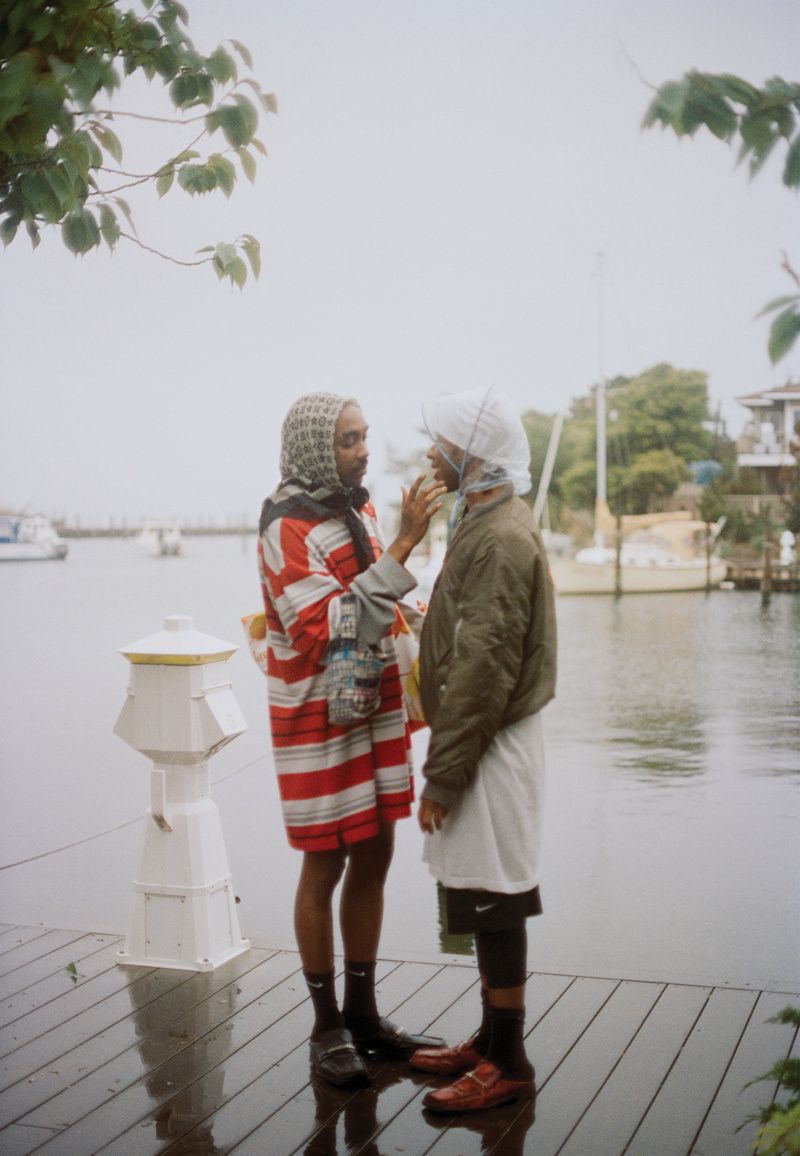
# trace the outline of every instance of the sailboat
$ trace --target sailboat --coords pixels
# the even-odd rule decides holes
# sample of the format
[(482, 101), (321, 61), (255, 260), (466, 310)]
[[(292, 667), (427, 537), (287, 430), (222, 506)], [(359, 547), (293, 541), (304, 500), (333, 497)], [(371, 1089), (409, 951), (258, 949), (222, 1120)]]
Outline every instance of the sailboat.
[[(609, 509), (607, 498), (607, 442), (605, 380), (601, 365), (596, 395), (597, 451), (597, 487), (594, 522), (594, 545), (578, 551), (573, 557), (550, 553), (550, 566), (556, 592), (563, 595), (586, 594), (654, 593), (712, 589), (726, 577), (727, 567), (715, 548), (725, 520), (710, 525), (693, 517), (690, 511), (621, 516), (618, 523)], [(563, 417), (555, 423), (547, 458), (534, 509), (537, 516), (542, 514)], [(599, 254), (600, 316), (602, 320), (602, 258)]]

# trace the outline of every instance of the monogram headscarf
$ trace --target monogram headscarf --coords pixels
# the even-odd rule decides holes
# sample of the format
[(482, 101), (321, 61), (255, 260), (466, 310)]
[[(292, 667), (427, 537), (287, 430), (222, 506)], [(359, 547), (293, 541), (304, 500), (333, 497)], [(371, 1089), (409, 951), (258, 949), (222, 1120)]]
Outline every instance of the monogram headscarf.
[(374, 562), (374, 552), (364, 524), (357, 512), (369, 501), (369, 493), (364, 487), (346, 488), (339, 477), (334, 450), (334, 439), (336, 423), (345, 405), (359, 405), (355, 398), (324, 392), (316, 392), (301, 396), (289, 409), (282, 426), (280, 465), (281, 485), (263, 504), (259, 528), (262, 534), (274, 519), (284, 516), (310, 520), (343, 513), (352, 536), (360, 572)]

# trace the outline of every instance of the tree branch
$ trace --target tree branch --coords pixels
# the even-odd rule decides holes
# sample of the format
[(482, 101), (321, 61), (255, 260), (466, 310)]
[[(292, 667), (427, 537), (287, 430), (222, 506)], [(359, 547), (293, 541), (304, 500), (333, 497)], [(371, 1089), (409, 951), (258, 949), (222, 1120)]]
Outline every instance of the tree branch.
[(212, 260), (214, 258), (208, 257), (192, 261), (184, 261), (170, 256), (162, 252), (143, 243), (139, 239), (121, 229), (119, 235), (132, 242), (142, 249), (165, 260), (177, 265), (185, 267), (195, 267)]
[(784, 251), (783, 253), (782, 268), (795, 282), (800, 289), (800, 275), (794, 270), (789, 261), (788, 254)]

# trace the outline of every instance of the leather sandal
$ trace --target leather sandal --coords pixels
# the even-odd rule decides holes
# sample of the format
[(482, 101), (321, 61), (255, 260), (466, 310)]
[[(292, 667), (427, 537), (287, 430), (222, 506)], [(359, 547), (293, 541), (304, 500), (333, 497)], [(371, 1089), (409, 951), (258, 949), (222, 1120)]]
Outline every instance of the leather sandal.
[(490, 1061), (484, 1059), (479, 1065), (451, 1085), (425, 1094), (423, 1105), (433, 1112), (463, 1112), (484, 1110), (513, 1101), (521, 1097), (534, 1095), (534, 1077), (522, 1080), (512, 1080), (505, 1077), (500, 1069)]
[(361, 1054), (370, 1054), (389, 1059), (407, 1059), (417, 1050), (425, 1048), (433, 1048), (443, 1045), (444, 1041), (438, 1037), (410, 1034), (383, 1016), (375, 1024), (366, 1029), (353, 1028), (353, 1037), (356, 1047)]
[(437, 1075), (456, 1075), (478, 1066), (485, 1058), (476, 1048), (477, 1032), (472, 1037), (452, 1047), (445, 1046), (420, 1049), (412, 1054), (409, 1060), (410, 1067), (416, 1070)]
[(312, 1066), (315, 1072), (331, 1084), (342, 1086), (355, 1083), (369, 1083), (369, 1076), (365, 1065), (357, 1051), (350, 1031), (345, 1028), (334, 1028), (325, 1033), (317, 1040), (310, 1041), (310, 1053)]

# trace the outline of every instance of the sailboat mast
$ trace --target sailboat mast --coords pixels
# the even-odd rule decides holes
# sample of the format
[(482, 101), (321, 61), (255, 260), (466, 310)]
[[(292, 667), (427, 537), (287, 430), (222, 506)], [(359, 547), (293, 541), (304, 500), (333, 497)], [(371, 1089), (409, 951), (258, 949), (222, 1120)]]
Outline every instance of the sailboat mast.
[(603, 270), (604, 254), (600, 251), (597, 256), (598, 320), (598, 379), (596, 391), (596, 471), (597, 477), (595, 519), (595, 540), (598, 546), (604, 545), (603, 524), (608, 513), (607, 496), (607, 454), (605, 372), (604, 367), (604, 327)]

